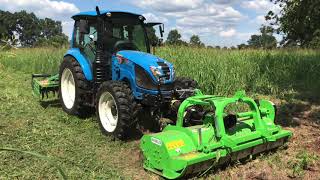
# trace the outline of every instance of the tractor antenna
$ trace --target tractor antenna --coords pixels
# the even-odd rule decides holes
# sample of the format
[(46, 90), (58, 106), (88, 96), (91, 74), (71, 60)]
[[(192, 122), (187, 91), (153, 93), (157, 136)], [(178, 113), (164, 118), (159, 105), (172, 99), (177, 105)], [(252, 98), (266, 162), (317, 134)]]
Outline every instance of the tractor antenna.
[(96, 6), (96, 12), (99, 17), (101, 15), (100, 12), (99, 8), (100, 7)]

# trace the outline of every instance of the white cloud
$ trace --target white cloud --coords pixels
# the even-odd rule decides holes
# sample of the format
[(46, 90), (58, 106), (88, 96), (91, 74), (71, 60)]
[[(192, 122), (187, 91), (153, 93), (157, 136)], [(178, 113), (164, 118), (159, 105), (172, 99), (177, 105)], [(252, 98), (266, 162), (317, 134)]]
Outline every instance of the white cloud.
[(236, 36), (237, 38), (242, 40), (245, 41), (250, 40), (248, 39), (252, 36), (250, 35), (257, 34), (259, 33), (257, 32), (244, 32), (246, 33), (242, 32), (238, 32), (237, 34), (236, 32)]
[[(143, 9), (156, 14), (156, 18), (164, 17), (171, 27), (166, 30), (177, 29), (181, 33), (182, 39), (188, 41), (191, 35), (195, 34), (200, 36), (200, 39), (209, 44), (216, 44), (233, 45), (245, 42), (249, 39), (252, 34), (258, 33), (258, 29), (260, 25), (265, 23), (264, 16), (270, 9), (276, 12), (280, 10), (279, 6), (269, 2), (269, 0), (245, 0), (243, 1), (235, 0), (162, 0), (135, 0), (136, 5)], [(245, 15), (247, 10), (254, 10), (256, 15), (252, 17), (252, 13)], [(243, 11), (237, 10), (240, 5), (243, 9), (248, 9)], [(256, 32), (245, 32), (245, 29), (252, 30)], [(240, 33), (238, 27), (243, 27)], [(155, 18), (150, 15), (150, 19)]]
[(203, 0), (142, 0), (138, 1), (134, 1), (138, 4), (137, 5), (143, 8), (150, 8), (160, 12), (180, 12), (192, 9), (197, 8), (203, 3)]
[(236, 35), (236, 30), (232, 28), (231, 29), (223, 31), (222, 31), (218, 34), (222, 37), (231, 37)]
[(241, 13), (230, 6), (223, 6), (215, 4), (204, 4), (203, 6), (197, 9), (179, 13), (175, 13), (173, 16), (177, 18), (176, 21), (177, 27), (181, 28), (182, 35), (185, 37), (195, 34), (202, 36), (206, 36), (211, 37), (226, 29), (234, 28), (241, 20), (245, 18)]
[(264, 15), (260, 15), (255, 18), (255, 19), (257, 23), (261, 24), (265, 24), (266, 23), (265, 16)]
[(237, 2), (237, 0), (214, 0), (215, 3), (220, 4), (231, 4)]
[(273, 3), (268, 0), (252, 0), (248, 1), (243, 1), (241, 4), (242, 7), (247, 9), (251, 9), (256, 11), (258, 12), (262, 12), (264, 13), (270, 11), (270, 10), (275, 12), (277, 13), (282, 9), (279, 7), (280, 6)]
[(74, 4), (62, 1), (40, 0), (13, 0), (15, 1), (9, 0), (0, 0), (0, 9), (16, 12), (17, 11), (25, 10), (29, 12), (33, 12), (38, 16), (43, 17), (47, 17), (57, 19), (65, 19), (66, 17), (70, 18), (71, 16), (72, 15), (80, 11)]
[(168, 21), (168, 19), (164, 17), (160, 16), (156, 16), (155, 14), (151, 13), (144, 13), (146, 14), (142, 14), (146, 19), (147, 22), (158, 22), (167, 23)]
[(38, 17), (43, 18), (47, 17), (56, 20), (62, 21), (63, 31), (63, 32), (69, 36), (71, 32), (73, 27), (73, 22), (69, 20), (71, 20), (71, 16), (79, 12), (80, 10), (72, 3), (67, 2), (63, 1), (43, 0), (0, 0), (0, 9), (12, 12), (18, 12), (16, 11), (26, 10), (27, 12), (31, 12), (35, 13)]
[(68, 38), (71, 38), (74, 25), (74, 21), (63, 21), (62, 24), (63, 29), (63, 33), (67, 35), (68, 36), (70, 37)]

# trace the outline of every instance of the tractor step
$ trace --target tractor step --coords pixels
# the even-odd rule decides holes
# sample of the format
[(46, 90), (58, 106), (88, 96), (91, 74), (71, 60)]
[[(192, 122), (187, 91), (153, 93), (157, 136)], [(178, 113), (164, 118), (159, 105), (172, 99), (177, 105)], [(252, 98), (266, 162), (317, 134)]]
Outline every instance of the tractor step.
[(42, 100), (45, 98), (47, 98), (47, 99), (52, 96), (52, 97), (56, 97), (58, 95), (59, 83), (59, 76), (58, 74), (54, 75), (44, 74), (32, 74), (31, 86), (32, 86), (33, 91), (33, 95), (37, 97)]

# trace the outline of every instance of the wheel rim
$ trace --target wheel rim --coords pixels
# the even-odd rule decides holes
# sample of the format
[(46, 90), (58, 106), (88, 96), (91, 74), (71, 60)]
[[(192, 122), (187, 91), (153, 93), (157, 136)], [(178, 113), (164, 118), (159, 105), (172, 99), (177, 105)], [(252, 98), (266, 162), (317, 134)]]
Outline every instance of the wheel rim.
[(112, 132), (116, 129), (118, 120), (118, 111), (116, 103), (113, 96), (108, 92), (105, 92), (100, 96), (98, 109), (99, 111), (99, 117), (102, 125), (104, 129), (108, 132)]
[(67, 69), (64, 69), (62, 74), (61, 81), (61, 91), (63, 102), (66, 107), (66, 108), (70, 109), (73, 107), (75, 99), (75, 83), (73, 75), (70, 69), (66, 68)]

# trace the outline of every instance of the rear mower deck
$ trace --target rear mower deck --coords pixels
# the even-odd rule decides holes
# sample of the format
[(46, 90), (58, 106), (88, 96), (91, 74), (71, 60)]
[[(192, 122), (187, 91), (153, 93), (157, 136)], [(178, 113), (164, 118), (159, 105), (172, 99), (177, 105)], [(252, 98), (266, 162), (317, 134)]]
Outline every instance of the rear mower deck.
[[(282, 146), (292, 135), (291, 131), (284, 130), (278, 125), (274, 124), (276, 107), (269, 101), (263, 100), (257, 101), (245, 96), (244, 92), (239, 92), (232, 98), (207, 95), (198, 92), (196, 96), (186, 99), (181, 105), (179, 109), (176, 125), (169, 125), (160, 133), (144, 135), (141, 141), (141, 148), (145, 158), (144, 164), (144, 168), (169, 179), (173, 179), (181, 177), (185, 175), (207, 170), (227, 162), (239, 160), (250, 156)], [(250, 111), (246, 112), (240, 112), (236, 114), (226, 114), (225, 109), (228, 105), (239, 102), (245, 103), (250, 107)], [(200, 108), (204, 109), (201, 118), (202, 124), (185, 127), (193, 117), (199, 117), (199, 115), (190, 115)]]

